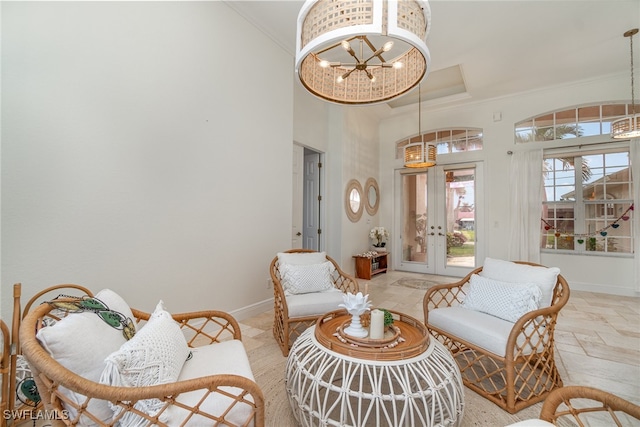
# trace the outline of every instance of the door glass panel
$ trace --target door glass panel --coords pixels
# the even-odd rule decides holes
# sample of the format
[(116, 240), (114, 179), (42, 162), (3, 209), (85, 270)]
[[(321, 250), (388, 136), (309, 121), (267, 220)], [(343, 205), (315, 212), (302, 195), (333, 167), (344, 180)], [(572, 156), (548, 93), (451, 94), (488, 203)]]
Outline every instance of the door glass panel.
[(463, 169), (445, 170), (446, 218), (447, 262), (447, 266), (475, 267), (475, 226), (476, 222), (475, 211), (475, 168)]
[(405, 262), (426, 262), (427, 256), (426, 241), (427, 207), (427, 172), (402, 176), (403, 225), (402, 234), (402, 260)]

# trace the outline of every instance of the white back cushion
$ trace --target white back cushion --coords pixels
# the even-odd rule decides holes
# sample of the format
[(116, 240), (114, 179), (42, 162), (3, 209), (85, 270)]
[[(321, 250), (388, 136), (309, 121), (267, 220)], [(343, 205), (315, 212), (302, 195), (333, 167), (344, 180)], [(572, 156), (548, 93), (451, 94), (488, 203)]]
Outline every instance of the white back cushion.
[(303, 265), (318, 264), (323, 263), (327, 261), (326, 252), (303, 252), (301, 253), (277, 253), (278, 263), (281, 264)]
[(489, 258), (487, 257), (484, 262), (483, 268), (479, 275), (487, 278), (510, 283), (534, 283), (541, 287), (542, 295), (540, 306), (542, 308), (550, 306), (553, 298), (553, 291), (557, 282), (557, 278), (560, 273), (560, 269), (556, 267), (533, 266), (524, 264), (518, 264), (514, 262)]
[(539, 308), (540, 301), (542, 294), (540, 287), (532, 283), (508, 283), (482, 277), (474, 273), (470, 279), (470, 288), (462, 304), (463, 307), (469, 309), (486, 313), (510, 322), (515, 322), (525, 314)]
[[(92, 381), (98, 382), (105, 366), (105, 358), (110, 354), (120, 348), (126, 341), (121, 330), (116, 329), (110, 326), (95, 313), (91, 312), (71, 313), (51, 326), (44, 327), (38, 331), (37, 338), (45, 350), (60, 364), (74, 373)], [(134, 319), (131, 310), (127, 303), (117, 294), (111, 290), (105, 288), (94, 296), (101, 301), (111, 310), (116, 311), (129, 318)], [(106, 400), (91, 399), (88, 406), (90, 412), (106, 422), (111, 420), (113, 413)], [(62, 392), (72, 401), (79, 404), (85, 401), (87, 397), (61, 387)], [(81, 417), (81, 424), (85, 426), (92, 426), (97, 424), (87, 417)], [(69, 408), (72, 418), (77, 415), (75, 410)]]
[[(101, 383), (113, 386), (128, 387), (142, 387), (176, 382), (190, 351), (183, 333), (179, 325), (166, 310), (161, 300), (156, 307), (149, 320), (136, 334), (133, 338), (122, 345), (119, 350), (109, 355), (105, 360), (105, 368), (100, 379)], [(147, 399), (136, 402), (135, 408), (154, 417), (164, 403), (158, 399)], [(120, 419), (120, 423), (129, 427), (144, 426), (149, 422), (129, 411)], [(121, 406), (111, 406), (116, 416), (123, 410)]]
[(300, 294), (320, 292), (330, 289), (334, 287), (331, 275), (335, 269), (333, 263), (326, 261), (319, 264), (302, 265), (288, 264), (281, 264), (279, 269), (285, 294)]

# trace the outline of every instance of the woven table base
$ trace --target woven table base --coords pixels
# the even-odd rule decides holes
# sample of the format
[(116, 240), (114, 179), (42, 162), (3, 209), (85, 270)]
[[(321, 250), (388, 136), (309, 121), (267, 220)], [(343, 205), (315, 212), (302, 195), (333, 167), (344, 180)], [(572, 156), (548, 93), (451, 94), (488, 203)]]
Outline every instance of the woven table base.
[(368, 360), (349, 356), (332, 351), (320, 344), (314, 334), (315, 326), (306, 330), (295, 342), (288, 356), (285, 377), (286, 391), (298, 425), (307, 427), (314, 426), (460, 426), (462, 421), (464, 405), (463, 386), (458, 367), (449, 351), (436, 340), (431, 340), (425, 351), (417, 356), (401, 360)]

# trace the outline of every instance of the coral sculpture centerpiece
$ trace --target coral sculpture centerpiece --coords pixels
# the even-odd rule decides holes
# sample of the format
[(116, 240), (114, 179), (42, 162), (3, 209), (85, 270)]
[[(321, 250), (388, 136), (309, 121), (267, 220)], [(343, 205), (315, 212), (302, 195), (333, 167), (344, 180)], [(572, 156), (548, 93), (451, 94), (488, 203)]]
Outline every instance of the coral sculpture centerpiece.
[(361, 325), (360, 316), (370, 309), (371, 304), (368, 300), (369, 295), (363, 295), (360, 291), (355, 295), (349, 292), (343, 295), (343, 299), (344, 303), (338, 306), (345, 308), (352, 317), (351, 324), (343, 331), (348, 335), (359, 338), (366, 338), (369, 332)]

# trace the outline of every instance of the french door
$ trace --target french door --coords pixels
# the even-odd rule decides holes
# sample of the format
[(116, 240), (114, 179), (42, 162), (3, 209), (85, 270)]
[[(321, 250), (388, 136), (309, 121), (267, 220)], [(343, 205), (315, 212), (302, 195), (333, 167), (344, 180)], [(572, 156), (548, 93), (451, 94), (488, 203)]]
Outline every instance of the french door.
[(482, 162), (438, 166), (414, 171), (407, 169), (398, 170), (396, 174), (396, 209), (398, 221), (394, 230), (394, 247), (401, 249), (394, 258), (394, 267), (398, 270), (462, 277), (476, 267), (483, 258), (482, 241), (483, 228), (482, 201)]

